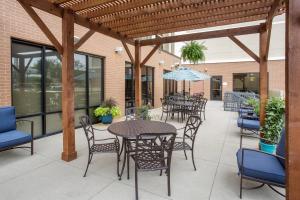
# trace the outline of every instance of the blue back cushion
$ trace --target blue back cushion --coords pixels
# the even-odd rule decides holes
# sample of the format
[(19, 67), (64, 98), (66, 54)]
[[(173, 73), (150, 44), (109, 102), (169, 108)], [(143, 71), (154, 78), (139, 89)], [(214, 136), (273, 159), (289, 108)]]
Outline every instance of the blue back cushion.
[(8, 107), (0, 107), (0, 133), (9, 131), (16, 130), (16, 122), (15, 107), (10, 106)]
[[(277, 147), (276, 154), (280, 156), (285, 158), (285, 139), (286, 141), (285, 133), (285, 129), (284, 127), (281, 134), (281, 138), (279, 142)], [(282, 165), (283, 166), (285, 167), (285, 160), (283, 159), (278, 158), (280, 159), (278, 159)]]

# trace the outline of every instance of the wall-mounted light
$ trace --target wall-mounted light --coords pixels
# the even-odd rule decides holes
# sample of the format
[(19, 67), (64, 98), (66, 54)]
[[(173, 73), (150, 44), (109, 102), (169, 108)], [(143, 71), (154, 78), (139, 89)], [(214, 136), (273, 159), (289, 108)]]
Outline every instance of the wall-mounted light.
[(166, 63), (164, 62), (166, 61), (162, 60), (160, 62), (159, 60), (159, 65), (162, 66)]
[(229, 84), (227, 82), (223, 82), (222, 84), (223, 86), (227, 86)]
[(205, 67), (204, 72), (207, 72), (209, 70), (206, 68)]
[(78, 42), (80, 39), (80, 37), (76, 36), (74, 36), (74, 44), (78, 43)]
[(114, 50), (116, 54), (121, 54), (123, 51), (123, 47), (116, 47)]

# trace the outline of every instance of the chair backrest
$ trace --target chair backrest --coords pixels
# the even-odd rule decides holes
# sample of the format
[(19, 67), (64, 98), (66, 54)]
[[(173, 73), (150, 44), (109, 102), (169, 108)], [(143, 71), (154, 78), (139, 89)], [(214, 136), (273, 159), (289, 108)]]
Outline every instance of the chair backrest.
[(192, 140), (193, 142), (195, 138), (199, 128), (202, 123), (202, 121), (200, 117), (201, 116), (196, 115), (192, 115), (190, 116), (189, 116), (184, 129), (184, 141), (187, 138)]
[(87, 116), (81, 116), (80, 119), (80, 123), (82, 126), (84, 130), (88, 144), (89, 150), (91, 147), (91, 146), (95, 144), (95, 140), (94, 131), (92, 124), (92, 120)]
[(130, 107), (132, 108), (127, 108), (125, 111), (125, 120), (127, 121), (140, 119), (137, 112), (137, 108), (135, 107)]
[(6, 106), (8, 107), (0, 107), (0, 133), (9, 131), (16, 130), (16, 120), (15, 107), (11, 106)]
[[(285, 158), (285, 139), (286, 141), (285, 133), (285, 129), (284, 127), (281, 133), (281, 138), (277, 146), (276, 153), (277, 155)], [(284, 159), (280, 159), (279, 157), (278, 161), (279, 160), (281, 164), (285, 167), (285, 161)]]
[(169, 167), (170, 165), (172, 153), (176, 136), (176, 133), (167, 133), (151, 134), (145, 133), (137, 136), (136, 139), (135, 157), (137, 162), (145, 163), (145, 166), (143, 167), (151, 170), (156, 168), (155, 163), (162, 163), (166, 161), (167, 161), (167, 166)]

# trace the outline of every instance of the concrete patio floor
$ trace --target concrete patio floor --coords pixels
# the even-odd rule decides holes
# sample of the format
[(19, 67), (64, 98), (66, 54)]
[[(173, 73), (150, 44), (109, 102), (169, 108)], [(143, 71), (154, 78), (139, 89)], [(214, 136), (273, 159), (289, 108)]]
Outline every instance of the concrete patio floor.
[[(20, 149), (0, 152), (0, 200), (7, 200), (70, 200), (134, 200), (134, 169), (133, 162), (131, 162), (131, 179), (127, 180), (125, 176), (119, 181), (116, 174), (116, 156), (111, 154), (95, 154), (86, 178), (82, 177), (86, 165), (88, 152), (85, 136), (82, 129), (76, 129), (76, 143), (78, 159), (68, 163), (60, 160), (62, 148), (62, 135), (60, 134), (40, 139), (35, 141), (35, 154), (31, 157), (28, 151)], [(183, 200), (232, 200), (239, 199), (239, 178), (237, 174), (236, 158), (235, 154), (239, 147), (239, 130), (236, 126), (236, 113), (223, 111), (222, 102), (208, 102), (206, 121), (201, 125), (197, 137), (195, 155), (196, 159), (197, 171), (193, 170), (190, 154), (188, 154), (188, 160), (184, 159), (183, 152), (175, 152), (172, 159), (171, 182), (171, 197), (167, 197), (167, 180), (165, 176), (160, 177), (158, 172), (143, 172), (139, 174), (139, 191), (141, 200), (162, 200), (166, 199)], [(269, 199), (276, 200), (285, 199), (266, 187), (256, 190), (244, 190), (243, 200), (265, 200)], [(244, 146), (256, 148), (258, 144), (256, 140), (247, 139)], [(160, 115), (160, 109), (152, 110), (153, 119), (158, 119)], [(178, 128), (184, 125), (171, 121)], [(245, 183), (250, 186), (254, 183)]]

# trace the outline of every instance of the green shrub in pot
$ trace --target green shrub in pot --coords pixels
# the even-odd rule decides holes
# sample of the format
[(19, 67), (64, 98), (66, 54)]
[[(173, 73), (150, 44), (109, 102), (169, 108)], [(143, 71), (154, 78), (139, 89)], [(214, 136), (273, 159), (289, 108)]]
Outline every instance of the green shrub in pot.
[(257, 116), (259, 116), (260, 109), (259, 100), (255, 98), (249, 98), (248, 100), (247, 98), (246, 104), (252, 107), (253, 107), (254, 111)]
[(268, 100), (266, 106), (266, 114), (265, 123), (261, 128), (262, 135), (264, 139), (261, 140), (261, 149), (264, 150), (263, 147), (271, 148), (272, 145), (273, 150), (268, 151), (266, 152), (273, 153), (274, 153), (276, 147), (276, 143), (279, 141), (281, 134), (282, 129), (284, 125), (285, 102), (284, 100), (278, 97), (273, 97), (269, 99)]
[(94, 115), (99, 118), (99, 120), (103, 123), (107, 124), (111, 123), (113, 118), (117, 116), (121, 115), (121, 113), (120, 109), (117, 105), (116, 101), (114, 99), (110, 98), (110, 99), (105, 100), (100, 107), (96, 108), (94, 112)]

